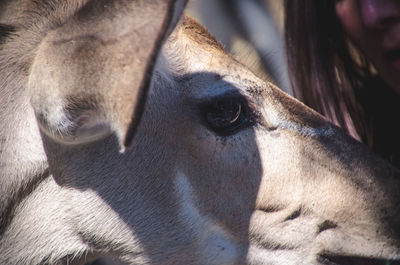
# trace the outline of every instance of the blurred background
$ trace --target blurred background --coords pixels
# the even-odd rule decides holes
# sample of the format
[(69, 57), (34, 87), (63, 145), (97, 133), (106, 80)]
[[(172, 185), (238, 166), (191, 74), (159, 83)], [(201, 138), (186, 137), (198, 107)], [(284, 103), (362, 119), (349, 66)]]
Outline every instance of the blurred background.
[[(283, 32), (283, 0), (189, 0), (186, 10), (186, 14), (192, 16), (208, 29), (211, 33), (224, 47), (227, 51), (233, 55), (236, 59), (244, 64), (260, 77), (264, 78), (275, 84), (287, 93), (292, 94), (288, 77), (286, 58), (284, 53)], [(126, 265), (110, 258), (104, 258), (93, 262), (89, 265)]]
[(195, 18), (210, 31), (223, 46), (240, 61), (246, 65), (258, 75), (268, 79), (274, 83), (287, 93), (292, 94), (287, 72), (286, 59), (284, 54), (283, 31), (283, 0), (189, 0), (186, 13)]

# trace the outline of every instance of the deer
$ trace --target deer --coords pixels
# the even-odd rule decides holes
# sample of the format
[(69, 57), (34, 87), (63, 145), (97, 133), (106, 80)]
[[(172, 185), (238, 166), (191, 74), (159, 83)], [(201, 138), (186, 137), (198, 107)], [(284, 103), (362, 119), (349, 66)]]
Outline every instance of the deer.
[(192, 265), (267, 264), (398, 264), (400, 259), (400, 171), (321, 116), (268, 81), (260, 78), (226, 52), (204, 27), (183, 13), (186, 0), (74, 0), (2, 0), (0, 6), (0, 264), (85, 264), (100, 258), (113, 258), (129, 264), (157, 265), (178, 264)]

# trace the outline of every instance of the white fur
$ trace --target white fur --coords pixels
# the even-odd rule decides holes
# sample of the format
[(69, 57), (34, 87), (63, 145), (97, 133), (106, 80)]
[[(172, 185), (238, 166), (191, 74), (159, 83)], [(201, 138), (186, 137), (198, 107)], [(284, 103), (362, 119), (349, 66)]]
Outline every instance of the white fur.
[(183, 173), (178, 173), (175, 182), (175, 187), (179, 200), (181, 208), (181, 216), (188, 226), (192, 228), (197, 234), (198, 247), (205, 264), (217, 264), (221, 265), (228, 264), (233, 264), (237, 258), (238, 247), (235, 243), (231, 241), (230, 236), (227, 231), (220, 226), (216, 221), (209, 217), (202, 215), (196, 205), (196, 197), (187, 177)]

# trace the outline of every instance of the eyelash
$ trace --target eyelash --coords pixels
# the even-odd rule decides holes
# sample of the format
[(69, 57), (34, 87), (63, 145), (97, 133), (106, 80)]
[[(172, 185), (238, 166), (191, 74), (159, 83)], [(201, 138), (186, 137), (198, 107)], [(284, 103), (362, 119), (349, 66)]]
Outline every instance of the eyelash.
[(254, 112), (251, 108), (249, 102), (242, 96), (225, 96), (218, 98), (214, 99), (205, 103), (200, 105), (200, 112), (208, 128), (212, 130), (216, 133), (221, 136), (229, 136), (234, 134), (238, 132), (243, 129), (253, 126), (256, 122), (256, 116)]

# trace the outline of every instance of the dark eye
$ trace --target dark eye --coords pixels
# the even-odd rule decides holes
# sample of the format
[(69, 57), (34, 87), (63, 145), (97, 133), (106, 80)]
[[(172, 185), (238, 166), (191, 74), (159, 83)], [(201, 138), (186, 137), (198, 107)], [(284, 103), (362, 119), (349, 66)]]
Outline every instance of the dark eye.
[(253, 123), (248, 109), (247, 103), (243, 100), (239, 98), (231, 97), (226, 98), (218, 99), (211, 102), (203, 105), (202, 110), (203, 115), (206, 122), (209, 127), (217, 133), (223, 135), (229, 135), (233, 134), (241, 129), (249, 126)]

